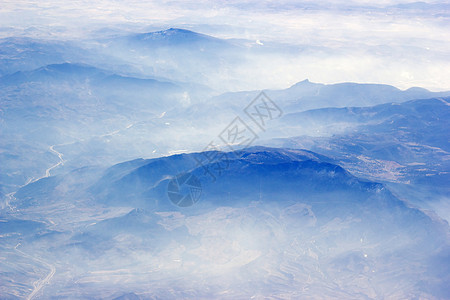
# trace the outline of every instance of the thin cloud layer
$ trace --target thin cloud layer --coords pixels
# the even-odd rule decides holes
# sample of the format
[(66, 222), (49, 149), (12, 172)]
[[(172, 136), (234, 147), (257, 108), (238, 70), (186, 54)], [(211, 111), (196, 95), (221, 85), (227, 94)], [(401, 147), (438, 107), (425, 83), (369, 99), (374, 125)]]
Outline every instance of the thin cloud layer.
[[(236, 73), (236, 83), (244, 76), (253, 76), (257, 78), (238, 85), (233, 89), (284, 88), (306, 78), (318, 82), (329, 83), (347, 81), (383, 83), (391, 84), (404, 89), (415, 86), (436, 90), (450, 90), (450, 32), (448, 27), (450, 14), (450, 2), (430, 2), (410, 3), (406, 1), (383, 1), (373, 4), (368, 1), (328, 1), (324, 3), (288, 1), (249, 1), (245, 2), (195, 1), (146, 2), (136, 1), (98, 1), (94, 3), (86, 1), (67, 2), (63, 1), (31, 1), (27, 3), (4, 2), (0, 10), (0, 37), (23, 36), (49, 39), (84, 39), (118, 35), (134, 32), (145, 32), (175, 27), (184, 28), (222, 38), (247, 39), (262, 48), (285, 48), (286, 44), (291, 45), (288, 57), (277, 54), (269, 60), (265, 58)], [(254, 76), (253, 71), (261, 75)]]

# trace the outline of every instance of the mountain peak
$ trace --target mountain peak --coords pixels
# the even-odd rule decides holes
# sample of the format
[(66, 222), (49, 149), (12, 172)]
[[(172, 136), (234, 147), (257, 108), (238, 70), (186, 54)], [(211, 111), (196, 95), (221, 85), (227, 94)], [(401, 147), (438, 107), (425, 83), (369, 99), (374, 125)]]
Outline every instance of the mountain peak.
[(304, 80), (297, 83), (294, 85), (303, 85), (312, 84), (311, 80), (310, 82), (309, 79), (304, 79)]
[(127, 37), (127, 43), (137, 42), (142, 46), (150, 47), (154, 49), (158, 47), (179, 47), (197, 50), (202, 49), (201, 51), (214, 51), (228, 49), (235, 46), (226, 40), (220, 39), (215, 37), (185, 29), (175, 28), (169, 28), (169, 29), (158, 31), (138, 34)]
[(202, 39), (214, 39), (212, 37), (192, 31), (184, 29), (176, 28), (169, 28), (169, 29), (152, 32), (145, 33), (139, 34), (136, 37), (141, 40), (150, 41), (169, 41), (173, 42), (190, 41), (190, 42)]
[(312, 83), (314, 82), (309, 81), (309, 79), (305, 79), (305, 80), (298, 82), (291, 86), (290, 89), (294, 88), (303, 87), (310, 87), (318, 85), (317, 83)]
[(178, 33), (193, 34), (197, 34), (197, 33), (186, 29), (176, 28), (169, 28), (169, 29), (161, 31), (159, 32), (170, 33)]

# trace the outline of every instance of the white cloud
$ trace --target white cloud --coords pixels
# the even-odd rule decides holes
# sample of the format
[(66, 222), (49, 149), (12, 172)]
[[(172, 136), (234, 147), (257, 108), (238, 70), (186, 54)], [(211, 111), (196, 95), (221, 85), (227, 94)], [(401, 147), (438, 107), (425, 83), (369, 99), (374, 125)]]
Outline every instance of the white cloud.
[(71, 38), (83, 38), (98, 33), (98, 29), (109, 28), (125, 31), (146, 31), (174, 27), (182, 27), (224, 38), (243, 38), (267, 44), (271, 42), (294, 44), (310, 49), (316, 46), (325, 51), (319, 55), (313, 52), (303, 53), (293, 60), (276, 59), (269, 66), (259, 66), (278, 72), (274, 76), (278, 80), (262, 80), (253, 87), (258, 89), (263, 83), (272, 82), (271, 88), (283, 87), (305, 78), (323, 82), (333, 82), (345, 80), (360, 82), (384, 82), (403, 88), (416, 85), (436, 90), (450, 88), (450, 31), (448, 27), (450, 15), (448, 10), (450, 3), (427, 1), (420, 5), (414, 4), (400, 8), (389, 8), (389, 6), (408, 3), (407, 1), (378, 1), (375, 6), (370, 0), (350, 1), (338, 0), (319, 3), (311, 1), (226, 1), (121, 1), (103, 0), (94, 2), (86, 1), (54, 1), (4, 2), (0, 8), (0, 28), (3, 36), (24, 35), (36, 37)]

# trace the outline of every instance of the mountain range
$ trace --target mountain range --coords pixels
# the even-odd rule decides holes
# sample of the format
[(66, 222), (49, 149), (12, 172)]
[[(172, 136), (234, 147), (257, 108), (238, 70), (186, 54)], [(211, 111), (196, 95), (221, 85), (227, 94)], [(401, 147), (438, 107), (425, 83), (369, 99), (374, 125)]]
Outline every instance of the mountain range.
[[(2, 299), (189, 299), (305, 298), (312, 299), (444, 299), (450, 295), (449, 284), (449, 145), (450, 92), (433, 92), (417, 87), (401, 90), (391, 85), (348, 82), (325, 84), (304, 80), (284, 89), (251, 90), (269, 74), (276, 77), (280, 56), (288, 61), (311, 50), (268, 42), (218, 38), (184, 29), (173, 28), (151, 32), (107, 31), (76, 42), (22, 38), (0, 39), (0, 294)], [(267, 118), (263, 128), (247, 110), (259, 95), (279, 108), (277, 116), (256, 115)], [(253, 133), (255, 138), (248, 143), (226, 142), (223, 136), (232, 135), (236, 119), (246, 126), (244, 131)], [(424, 5), (419, 3), (391, 8), (412, 11)]]
[[(445, 278), (440, 277), (449, 271), (438, 264), (448, 252), (447, 224), (400, 200), (381, 184), (357, 178), (328, 158), (310, 151), (255, 147), (228, 154), (217, 162), (227, 161), (228, 166), (214, 182), (196, 163), (199, 157), (218, 153), (193, 153), (148, 160), (136, 160), (116, 165), (104, 170), (86, 169), (40, 180), (19, 190), (14, 203), (17, 216), (30, 216), (38, 214), (47, 225), (39, 229), (20, 246), (25, 253), (40, 244), (42, 258), (59, 257), (52, 261), (61, 274), (52, 280), (59, 288), (48, 290), (45, 296), (82, 295), (108, 296), (108, 283), (101, 277), (109, 272), (119, 279), (128, 278), (126, 284), (117, 283), (115, 291), (142, 293), (143, 297), (217, 296), (215, 289), (204, 291), (196, 285), (232, 284), (245, 279), (235, 297), (251, 296), (255, 284), (270, 283), (271, 289), (286, 288), (291, 292), (308, 285), (311, 294), (329, 297), (328, 290), (339, 283), (339, 294), (347, 294), (349, 298), (395, 296), (417, 293), (438, 298), (448, 292)], [(183, 208), (173, 204), (167, 194), (168, 183), (180, 172), (189, 172), (201, 181), (202, 199), (195, 205)], [(164, 275), (168, 286), (178, 275), (179, 266), (190, 279), (181, 281), (184, 288), (170, 288), (161, 282), (152, 292), (145, 292), (139, 287), (144, 278), (151, 282)], [(8, 217), (1, 223), (5, 244), (14, 244), (21, 237), (18, 227), (10, 226), (14, 221)], [(72, 207), (70, 216), (84, 221), (61, 226), (66, 215), (58, 210)], [(400, 292), (385, 279), (409, 286)], [(211, 269), (213, 277), (206, 279), (198, 269)], [(224, 232), (223, 242), (213, 240), (216, 231)], [(123, 207), (130, 207), (128, 212), (112, 216), (116, 206), (118, 211)], [(356, 293), (351, 284), (358, 277), (362, 284)], [(76, 277), (68, 282), (63, 275), (66, 269)], [(122, 260), (112, 262), (107, 258), (119, 254)], [(69, 257), (77, 261), (77, 270), (67, 261)], [(226, 276), (231, 271), (241, 275), (232, 279)], [(139, 251), (146, 251), (149, 261), (143, 260)], [(193, 294), (186, 294), (186, 286), (196, 290)], [(93, 214), (86, 214), (83, 207), (91, 207)], [(338, 272), (348, 278), (345, 282), (337, 276)], [(432, 284), (433, 290), (423, 288)], [(211, 246), (218, 252), (210, 253)], [(216, 242), (223, 243), (217, 249)]]

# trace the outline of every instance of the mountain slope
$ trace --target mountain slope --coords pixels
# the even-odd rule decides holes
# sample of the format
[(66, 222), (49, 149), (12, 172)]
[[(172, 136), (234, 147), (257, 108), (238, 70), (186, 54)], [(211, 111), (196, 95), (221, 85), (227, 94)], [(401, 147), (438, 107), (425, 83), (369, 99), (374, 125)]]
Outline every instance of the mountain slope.
[(449, 221), (448, 198), (449, 165), (450, 137), (448, 131), (450, 116), (450, 97), (407, 101), (403, 103), (384, 104), (370, 107), (326, 108), (285, 115), (276, 126), (281, 129), (279, 135), (292, 136), (300, 135), (296, 137), (267, 141), (267, 145), (295, 148), (305, 148), (334, 158), (348, 170), (358, 176), (387, 183), (401, 199), (407, 199), (422, 208), (436, 211), (443, 218)]
[[(90, 156), (99, 143), (106, 143), (107, 139), (120, 131), (126, 131), (135, 124), (149, 122), (157, 123), (150, 129), (153, 133), (157, 127), (166, 128), (165, 122), (157, 120), (165, 111), (180, 105), (185, 105), (185, 99), (191, 95), (193, 102), (198, 89), (170, 82), (153, 79), (128, 77), (105, 70), (82, 64), (63, 63), (43, 67), (30, 71), (22, 71), (0, 77), (1, 134), (4, 151), (0, 154), (3, 170), (1, 182), (6, 188), (6, 193), (14, 191), (11, 187), (23, 184), (33, 178), (40, 178), (55, 160), (54, 150), (49, 151), (49, 147), (64, 144), (71, 144), (70, 151), (81, 158), (91, 160)], [(118, 148), (124, 148), (126, 142), (121, 140), (122, 146), (116, 146), (116, 157)], [(65, 159), (69, 159), (69, 151), (62, 151)], [(80, 167), (89, 164), (84, 162), (74, 167)], [(125, 156), (130, 159), (135, 156)], [(127, 152), (126, 148), (122, 153)]]
[[(323, 297), (345, 297), (349, 299), (421, 295), (428, 298), (440, 298), (448, 293), (445, 276), (448, 272), (449, 235), (448, 224), (400, 201), (381, 184), (358, 179), (325, 157), (309, 151), (255, 147), (218, 157), (215, 163), (228, 163), (214, 182), (197, 164), (196, 160), (221, 153), (212, 152), (178, 155), (149, 160), (134, 160), (103, 170), (92, 170), (60, 176), (58, 182), (53, 184), (41, 180), (17, 193), (17, 203), (34, 201), (32, 205), (23, 205), (22, 213), (44, 212), (46, 208), (65, 207), (70, 203), (77, 207), (62, 214), (50, 212), (48, 216), (55, 224), (63, 224), (70, 214), (70, 230), (54, 238), (50, 247), (39, 237), (23, 251), (38, 247), (50, 250), (58, 267), (63, 270), (72, 264), (67, 260), (76, 261), (78, 270), (72, 279), (67, 280), (62, 273), (54, 279), (54, 289), (46, 289), (46, 297), (82, 291), (89, 296), (109, 295), (110, 276), (116, 277), (114, 292), (121, 294), (134, 293), (144, 297), (218, 297), (240, 281), (239, 290), (232, 289), (234, 299), (255, 296), (255, 287), (263, 294), (280, 295), (277, 290), (294, 297), (299, 289), (307, 288), (311, 295)], [(167, 193), (170, 179), (182, 171), (193, 173), (201, 181), (202, 195), (200, 201), (189, 207), (180, 207), (172, 204)], [(159, 286), (149, 291), (142, 288), (143, 281)], [(131, 207), (128, 212), (112, 215), (121, 206)], [(90, 215), (84, 211), (89, 208), (97, 213)]]
[[(330, 107), (371, 106), (384, 103), (399, 102), (404, 102), (409, 100), (450, 96), (450, 92), (431, 92), (425, 89), (417, 88), (412, 88), (403, 91), (389, 85), (377, 84), (342, 83), (332, 84), (323, 84), (313, 83), (308, 80), (305, 80), (283, 90), (265, 90), (266, 94), (281, 107), (282, 107), (285, 113), (294, 113), (307, 110)], [(223, 104), (240, 102), (247, 103), (254, 99), (260, 91), (250, 91), (246, 92), (226, 93), (215, 98), (215, 102)]]

